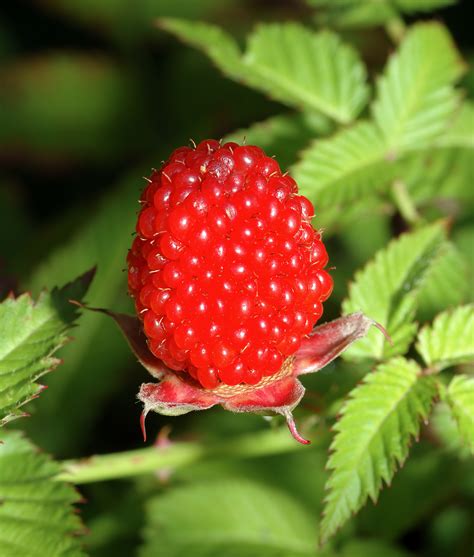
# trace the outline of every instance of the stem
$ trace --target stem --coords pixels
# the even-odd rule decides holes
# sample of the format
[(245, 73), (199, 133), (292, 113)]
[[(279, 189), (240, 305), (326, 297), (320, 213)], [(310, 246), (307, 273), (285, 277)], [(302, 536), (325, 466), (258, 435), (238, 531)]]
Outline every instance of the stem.
[(303, 446), (295, 442), (284, 427), (277, 430), (268, 430), (242, 436), (222, 442), (209, 444), (202, 444), (198, 442), (182, 442), (174, 443), (167, 447), (150, 447), (129, 451), (104, 455), (97, 455), (82, 459), (63, 462), (63, 472), (56, 476), (55, 480), (81, 484), (130, 477), (153, 473), (165, 469), (178, 469), (208, 458), (231, 457), (245, 458), (271, 455), (300, 450)]
[(400, 43), (404, 37), (406, 30), (406, 26), (404, 22), (400, 17), (395, 16), (386, 23), (385, 28), (387, 33), (392, 41), (396, 44)]
[(404, 183), (400, 180), (395, 180), (391, 189), (394, 201), (400, 213), (407, 223), (416, 227), (422, 221), (421, 217), (416, 208), (416, 207), (411, 198)]

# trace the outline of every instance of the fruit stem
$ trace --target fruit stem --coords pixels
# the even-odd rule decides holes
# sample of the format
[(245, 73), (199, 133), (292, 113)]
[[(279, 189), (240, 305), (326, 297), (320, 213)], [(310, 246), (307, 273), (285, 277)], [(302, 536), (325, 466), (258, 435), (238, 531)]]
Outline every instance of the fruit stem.
[(167, 469), (180, 469), (202, 460), (216, 458), (250, 458), (272, 455), (299, 450), (303, 447), (290, 436), (285, 427), (277, 430), (267, 430), (257, 433), (248, 434), (217, 443), (183, 442), (175, 442), (166, 447), (153, 446), (125, 452), (97, 455), (76, 460), (62, 462), (62, 471), (55, 479), (59, 481), (63, 481), (80, 484), (131, 477), (158, 472)]

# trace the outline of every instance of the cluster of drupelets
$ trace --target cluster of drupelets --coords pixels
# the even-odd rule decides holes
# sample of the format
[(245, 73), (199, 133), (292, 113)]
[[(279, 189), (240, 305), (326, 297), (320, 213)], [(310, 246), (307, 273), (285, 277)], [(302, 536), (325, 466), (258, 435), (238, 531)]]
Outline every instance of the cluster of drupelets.
[(175, 150), (160, 170), (153, 173), (141, 199), (142, 206), (137, 223), (137, 235), (128, 256), (128, 280), (151, 352), (173, 370), (187, 372), (204, 387), (210, 389), (221, 385), (258, 384), (263, 377), (273, 375), (280, 370), (285, 359), (296, 352), (303, 336), (309, 333), (323, 312), (322, 304), (332, 292), (332, 279), (324, 269), (329, 259), (319, 233), (310, 225), (314, 214), (311, 202), (297, 193), (297, 185), (291, 177), (282, 173), (277, 162), (257, 147), (205, 140), (195, 148), (183, 147)]

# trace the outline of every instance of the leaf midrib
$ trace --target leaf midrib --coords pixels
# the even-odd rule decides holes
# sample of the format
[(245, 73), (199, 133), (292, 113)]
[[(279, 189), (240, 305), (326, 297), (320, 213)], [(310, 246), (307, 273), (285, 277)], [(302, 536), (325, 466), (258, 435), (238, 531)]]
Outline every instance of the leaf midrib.
[[(316, 110), (322, 112), (341, 124), (348, 124), (353, 116), (330, 105), (315, 94), (308, 93), (300, 87), (296, 87), (293, 81), (271, 70), (272, 69), (255, 62), (255, 59), (244, 59), (243, 62), (247, 69), (253, 71), (258, 78), (271, 80), (291, 94), (299, 98), (304, 103)], [(271, 90), (265, 86), (265, 90), (273, 97), (277, 96)], [(262, 85), (258, 84), (259, 88)]]
[[(391, 148), (397, 147), (404, 148), (403, 142), (400, 143), (400, 138), (402, 138), (404, 129), (406, 129), (407, 123), (413, 113), (420, 98), (419, 93), (429, 80), (427, 78), (435, 67), (436, 59), (430, 58), (430, 64), (421, 65), (421, 71), (416, 72), (416, 80), (414, 84), (410, 89), (410, 97), (405, 105), (404, 109), (397, 111), (397, 117), (395, 125), (392, 129), (390, 134), (386, 134), (384, 126), (380, 126), (380, 121), (376, 117), (377, 123), (387, 140)], [(399, 74), (399, 69), (401, 65), (400, 56), (397, 61), (398, 62), (397, 75)], [(392, 79), (386, 81), (387, 88), (391, 88)], [(439, 90), (440, 86), (430, 92), (432, 93)], [(421, 99), (424, 99), (426, 95), (422, 95)]]

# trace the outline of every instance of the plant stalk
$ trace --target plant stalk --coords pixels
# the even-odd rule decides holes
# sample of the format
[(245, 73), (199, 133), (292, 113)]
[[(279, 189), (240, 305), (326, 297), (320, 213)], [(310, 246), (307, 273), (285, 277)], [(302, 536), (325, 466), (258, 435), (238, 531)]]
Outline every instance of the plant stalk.
[(183, 468), (199, 461), (210, 458), (248, 458), (273, 455), (304, 449), (304, 447), (295, 441), (288, 432), (286, 428), (280, 428), (276, 430), (266, 430), (262, 432), (249, 434), (229, 439), (223, 442), (208, 444), (197, 442), (180, 442), (172, 443), (168, 446), (154, 446), (136, 450), (102, 455), (97, 455), (77, 460), (65, 461), (62, 465), (63, 470), (55, 479), (59, 481), (63, 481), (80, 484), (126, 478), (158, 472), (164, 470)]

